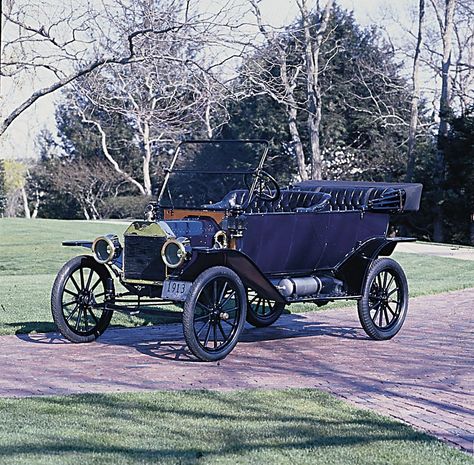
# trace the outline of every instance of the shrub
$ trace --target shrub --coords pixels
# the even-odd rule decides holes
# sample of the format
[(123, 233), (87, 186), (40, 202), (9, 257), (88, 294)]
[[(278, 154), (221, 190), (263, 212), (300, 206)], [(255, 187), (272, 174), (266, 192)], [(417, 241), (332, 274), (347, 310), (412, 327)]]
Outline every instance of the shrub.
[(143, 218), (145, 207), (155, 198), (151, 196), (120, 196), (116, 197), (112, 197), (104, 199), (104, 204), (101, 210), (105, 218), (117, 219), (132, 218)]

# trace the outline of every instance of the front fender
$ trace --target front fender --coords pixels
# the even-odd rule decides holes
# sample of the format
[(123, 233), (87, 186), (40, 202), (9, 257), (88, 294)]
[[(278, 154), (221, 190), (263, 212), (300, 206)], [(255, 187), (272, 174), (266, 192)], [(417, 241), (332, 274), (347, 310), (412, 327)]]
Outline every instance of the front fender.
[(70, 241), (63, 241), (62, 244), (63, 246), (74, 247), (84, 247), (89, 249), (93, 249), (92, 248), (93, 241), (77, 240), (72, 240)]
[[(63, 240), (62, 245), (68, 247), (83, 247), (88, 249), (92, 251), (93, 241), (81, 240), (71, 240), (69, 241), (64, 241)], [(123, 248), (120, 254), (120, 255), (113, 259), (111, 263), (106, 264), (108, 265), (112, 264), (114, 265), (120, 269), (122, 269), (123, 259)]]
[(252, 288), (260, 295), (264, 297), (278, 302), (285, 303), (285, 299), (267, 277), (262, 273), (254, 262), (246, 255), (239, 251), (231, 249), (194, 249), (192, 257), (188, 265), (179, 273), (179, 279), (193, 281), (202, 272), (212, 266), (224, 266), (230, 268), (239, 275), (245, 286)]

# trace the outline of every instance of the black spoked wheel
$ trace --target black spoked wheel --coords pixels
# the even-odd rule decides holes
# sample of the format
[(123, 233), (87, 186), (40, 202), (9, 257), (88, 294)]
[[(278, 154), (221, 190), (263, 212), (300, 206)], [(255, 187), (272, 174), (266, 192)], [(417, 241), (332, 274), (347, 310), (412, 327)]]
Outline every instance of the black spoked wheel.
[(203, 361), (215, 361), (223, 358), (231, 352), (237, 343), (245, 322), (247, 309), (245, 288), (237, 274), (228, 268), (219, 266), (210, 268), (199, 275), (192, 287), (184, 305), (183, 320), (184, 335), (189, 348), (196, 357)]
[(109, 325), (113, 312), (105, 309), (107, 286), (110, 275), (106, 267), (98, 263), (90, 256), (77, 256), (65, 264), (58, 274), (52, 289), (51, 302), (53, 318), (61, 334), (69, 340), (77, 343), (94, 341)]
[(249, 289), (247, 293), (248, 298), (247, 309), (247, 322), (256, 327), (265, 327), (271, 325), (280, 317), (285, 308), (285, 304), (272, 301), (260, 296), (253, 290)]
[(382, 258), (374, 261), (367, 276), (362, 297), (358, 304), (359, 318), (364, 329), (369, 336), (374, 339), (381, 340), (390, 339), (398, 333), (402, 326), (405, 319), (408, 307), (408, 286), (406, 276), (399, 264), (393, 260), (388, 258)]

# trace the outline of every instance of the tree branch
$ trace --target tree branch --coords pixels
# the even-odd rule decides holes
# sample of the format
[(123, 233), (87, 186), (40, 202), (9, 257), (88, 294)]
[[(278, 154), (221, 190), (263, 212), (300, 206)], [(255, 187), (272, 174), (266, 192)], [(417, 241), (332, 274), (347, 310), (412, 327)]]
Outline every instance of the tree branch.
[(171, 26), (160, 30), (156, 30), (152, 28), (134, 31), (133, 33), (129, 34), (127, 38), (129, 46), (129, 55), (124, 57), (116, 57), (112, 56), (98, 59), (88, 65), (83, 67), (77, 71), (57, 81), (53, 84), (38, 90), (12, 111), (0, 124), (0, 136), (4, 133), (13, 122), (19, 116), (39, 99), (44, 96), (50, 94), (63, 87), (75, 80), (90, 73), (105, 64), (127, 64), (134, 58), (135, 54), (133, 41), (137, 36), (148, 33), (159, 34), (164, 34), (170, 32), (175, 32), (184, 27), (184, 23), (178, 26)]

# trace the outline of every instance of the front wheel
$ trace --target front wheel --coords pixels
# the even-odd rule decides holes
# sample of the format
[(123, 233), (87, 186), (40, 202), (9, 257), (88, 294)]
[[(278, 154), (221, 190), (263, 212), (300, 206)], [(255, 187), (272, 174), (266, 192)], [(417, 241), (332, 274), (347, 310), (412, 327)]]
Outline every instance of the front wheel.
[(247, 302), (245, 289), (238, 275), (227, 267), (217, 266), (209, 269), (200, 274), (193, 284), (184, 305), (183, 318), (183, 327), (186, 343), (193, 354), (202, 361), (215, 361), (226, 357), (233, 349), (237, 343), (245, 323), (247, 307)]
[(106, 289), (110, 281), (110, 274), (106, 267), (100, 264), (91, 256), (85, 255), (75, 257), (66, 263), (59, 272), (53, 285), (51, 299), (52, 316), (61, 334), (70, 341), (77, 343), (90, 342), (94, 340), (105, 331), (111, 320), (113, 312), (105, 309), (107, 293), (113, 293), (113, 289)]
[(384, 340), (392, 338), (398, 333), (402, 326), (405, 319), (408, 307), (408, 283), (404, 272), (400, 265), (394, 260), (387, 258), (381, 258), (374, 261), (369, 271), (364, 284), (363, 294), (358, 303), (358, 311), (361, 324), (366, 333), (372, 338), (378, 340)]

